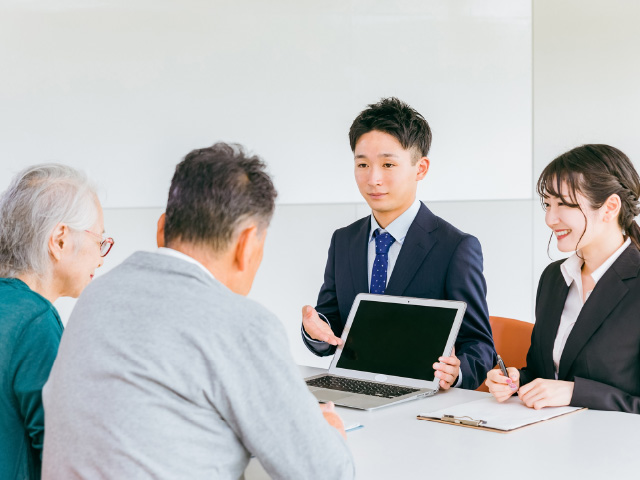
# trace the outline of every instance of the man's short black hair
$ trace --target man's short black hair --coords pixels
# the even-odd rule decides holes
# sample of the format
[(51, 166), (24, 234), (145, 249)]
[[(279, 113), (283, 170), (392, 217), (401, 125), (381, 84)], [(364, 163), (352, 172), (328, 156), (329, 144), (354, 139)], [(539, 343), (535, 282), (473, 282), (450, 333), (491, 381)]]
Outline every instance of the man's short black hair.
[(371, 131), (380, 131), (395, 137), (405, 150), (415, 149), (415, 162), (419, 158), (427, 156), (430, 148), (432, 135), (428, 123), (421, 114), (407, 104), (394, 97), (381, 99), (378, 103), (368, 105), (367, 109), (363, 110), (353, 122), (349, 132), (350, 147), (354, 152), (356, 144), (361, 136)]
[(273, 213), (277, 193), (261, 159), (256, 156), (248, 156), (240, 145), (219, 142), (208, 148), (191, 151), (177, 167), (171, 183), (165, 217), (164, 237), (167, 246), (176, 241), (211, 247), (215, 251), (222, 251), (228, 247), (241, 223), (249, 218), (258, 222), (260, 228), (267, 228)]

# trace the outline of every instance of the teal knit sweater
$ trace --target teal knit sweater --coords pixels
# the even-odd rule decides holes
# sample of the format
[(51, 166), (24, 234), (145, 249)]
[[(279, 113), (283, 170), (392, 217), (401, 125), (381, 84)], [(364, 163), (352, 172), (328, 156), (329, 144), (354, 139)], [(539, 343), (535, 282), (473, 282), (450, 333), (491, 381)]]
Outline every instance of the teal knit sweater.
[(0, 278), (0, 479), (9, 480), (40, 479), (42, 450), (44, 437), (44, 414), (41, 396), (42, 387), (46, 382), (56, 356), (63, 329), (60, 318), (54, 306), (46, 299), (33, 291), (23, 282), (17, 279)]

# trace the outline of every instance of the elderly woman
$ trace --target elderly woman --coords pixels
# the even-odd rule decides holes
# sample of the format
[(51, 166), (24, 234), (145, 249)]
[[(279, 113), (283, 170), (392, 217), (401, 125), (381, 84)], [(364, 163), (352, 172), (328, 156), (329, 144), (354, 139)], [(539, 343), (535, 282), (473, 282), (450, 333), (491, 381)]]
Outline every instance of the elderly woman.
[(0, 198), (0, 431), (0, 479), (40, 479), (41, 458), (44, 432), (44, 416), (40, 392), (47, 379), (56, 355), (63, 329), (62, 322), (52, 302), (62, 296), (78, 297), (94, 275), (95, 269), (101, 266), (113, 243), (112, 239), (103, 240), (103, 213), (94, 189), (83, 174), (67, 166), (51, 164), (31, 167), (19, 173)]

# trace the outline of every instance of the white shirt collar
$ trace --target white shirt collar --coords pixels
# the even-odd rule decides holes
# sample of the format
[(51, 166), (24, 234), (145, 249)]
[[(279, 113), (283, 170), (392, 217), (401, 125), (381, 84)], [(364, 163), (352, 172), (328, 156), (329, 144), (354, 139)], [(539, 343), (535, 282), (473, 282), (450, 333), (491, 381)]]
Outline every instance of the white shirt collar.
[[(574, 253), (561, 264), (561, 271), (567, 285), (570, 286), (574, 280), (581, 285), (581, 269), (584, 262)], [(603, 264), (590, 274), (596, 284), (611, 266), (631, 243), (631, 239), (627, 237), (627, 239), (620, 248), (613, 253)]]
[(170, 256), (181, 259), (188, 262), (196, 265), (208, 274), (211, 278), (215, 279), (212, 273), (207, 269), (199, 262), (193, 258), (183, 253), (173, 249), (164, 247), (159, 247), (157, 253)]
[(583, 260), (575, 253), (567, 258), (561, 265), (561, 272), (564, 278), (567, 285), (569, 287), (574, 280), (581, 285), (581, 268), (583, 264)]
[[(417, 198), (410, 207), (384, 229), (381, 229), (392, 235), (396, 242), (402, 245), (410, 227), (418, 213), (421, 203)], [(371, 216), (371, 224), (369, 238), (369, 242), (371, 242), (373, 238), (373, 234), (377, 228), (381, 228), (375, 218), (373, 214)]]

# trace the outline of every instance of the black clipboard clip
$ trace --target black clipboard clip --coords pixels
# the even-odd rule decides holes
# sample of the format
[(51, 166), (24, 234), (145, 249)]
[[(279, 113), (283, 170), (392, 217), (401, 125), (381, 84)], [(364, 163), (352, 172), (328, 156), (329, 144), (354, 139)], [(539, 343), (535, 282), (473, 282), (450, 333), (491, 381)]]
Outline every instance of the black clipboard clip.
[(442, 421), (456, 424), (460, 424), (469, 426), (478, 427), (487, 423), (483, 420), (475, 420), (468, 416), (456, 417), (453, 415), (446, 415), (446, 414), (441, 417)]

